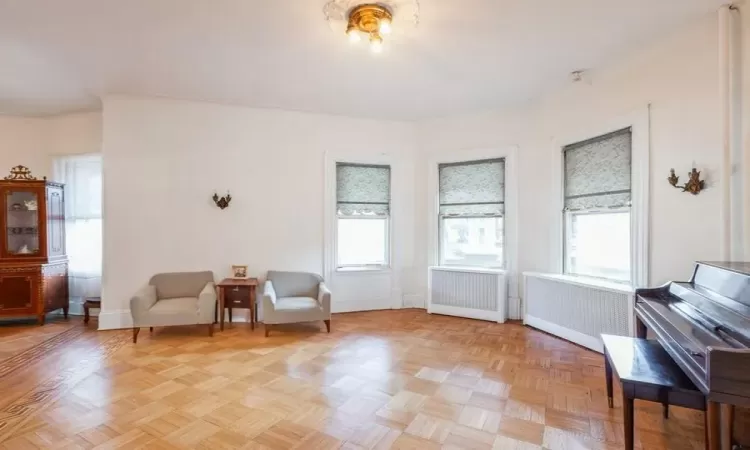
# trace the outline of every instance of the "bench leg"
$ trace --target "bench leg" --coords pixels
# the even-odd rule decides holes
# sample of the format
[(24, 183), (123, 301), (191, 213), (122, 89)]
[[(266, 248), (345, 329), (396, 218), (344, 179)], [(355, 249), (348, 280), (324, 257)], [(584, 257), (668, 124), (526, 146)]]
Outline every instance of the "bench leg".
[(609, 355), (605, 352), (605, 367), (606, 387), (607, 391), (608, 403), (609, 408), (613, 408), (613, 377), (612, 368), (609, 359)]
[(624, 393), (623, 394), (623, 406), (624, 426), (624, 430), (625, 450), (634, 450), (634, 400)]

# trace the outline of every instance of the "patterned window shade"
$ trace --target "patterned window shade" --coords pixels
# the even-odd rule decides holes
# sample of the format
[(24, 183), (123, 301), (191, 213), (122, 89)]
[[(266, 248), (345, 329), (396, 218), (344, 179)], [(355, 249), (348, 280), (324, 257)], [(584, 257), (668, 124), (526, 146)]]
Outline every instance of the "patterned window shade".
[(390, 166), (341, 163), (337, 163), (336, 169), (337, 187), (337, 211), (338, 215), (351, 216), (366, 215), (385, 216), (389, 215), (390, 193)]
[(440, 215), (453, 217), (488, 216), (500, 217), (504, 215), (504, 201), (505, 159), (500, 159), (443, 164), (439, 164), (439, 189)]
[(631, 164), (632, 130), (628, 128), (564, 147), (565, 181), (565, 210), (578, 210), (604, 208), (613, 208), (629, 206), (631, 201)]

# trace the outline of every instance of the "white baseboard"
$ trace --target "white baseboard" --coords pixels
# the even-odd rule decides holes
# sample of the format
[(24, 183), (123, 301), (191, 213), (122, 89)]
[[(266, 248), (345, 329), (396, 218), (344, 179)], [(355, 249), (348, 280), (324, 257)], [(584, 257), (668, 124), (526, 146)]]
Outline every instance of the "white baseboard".
[(428, 313), (433, 314), (438, 314), (454, 316), (502, 323), (506, 320), (501, 313), (496, 311), (484, 311), (480, 310), (433, 304), (428, 307)]
[(425, 297), (420, 294), (408, 294), (403, 296), (403, 308), (416, 308), (425, 309), (426, 307)]
[(360, 311), (383, 310), (388, 310), (393, 309), (393, 303), (391, 298), (383, 298), (381, 299), (377, 299), (361, 301), (333, 301), (331, 308), (333, 313), (357, 312)]
[(521, 297), (508, 297), (508, 319), (513, 320), (523, 320), (523, 310), (521, 301)]
[(603, 354), (603, 344), (598, 338), (590, 336), (532, 316), (526, 315), (524, 319), (524, 324), (529, 326), (546, 332)]
[(111, 330), (132, 328), (133, 324), (130, 310), (117, 310), (109, 311), (105, 310), (100, 312), (98, 315), (98, 330)]

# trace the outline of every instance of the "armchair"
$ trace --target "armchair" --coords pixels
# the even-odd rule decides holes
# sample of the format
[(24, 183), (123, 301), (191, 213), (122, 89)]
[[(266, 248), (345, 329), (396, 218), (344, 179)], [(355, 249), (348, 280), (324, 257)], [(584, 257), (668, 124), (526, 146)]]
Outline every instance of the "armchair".
[(133, 342), (136, 343), (140, 327), (148, 327), (153, 331), (153, 326), (208, 325), (209, 336), (213, 336), (213, 326), (216, 308), (216, 293), (212, 271), (204, 272), (189, 272), (157, 274), (151, 278), (148, 285), (136, 293), (130, 300), (131, 313), (133, 321)]
[(263, 315), (265, 327), (265, 336), (268, 337), (270, 325), (291, 323), (308, 322), (322, 320), (325, 324), (328, 332), (330, 333), (331, 303), (331, 293), (325, 285), (321, 276), (312, 273), (296, 272), (269, 271), (264, 285), (263, 296)]

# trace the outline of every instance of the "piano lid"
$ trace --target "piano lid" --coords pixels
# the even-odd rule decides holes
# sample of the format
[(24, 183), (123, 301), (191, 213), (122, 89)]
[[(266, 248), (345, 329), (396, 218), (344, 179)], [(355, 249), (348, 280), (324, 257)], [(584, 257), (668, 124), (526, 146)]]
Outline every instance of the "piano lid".
[(703, 264), (712, 266), (718, 268), (723, 269), (742, 274), (750, 276), (750, 262), (741, 262), (719, 261), (698, 261), (699, 264)]

